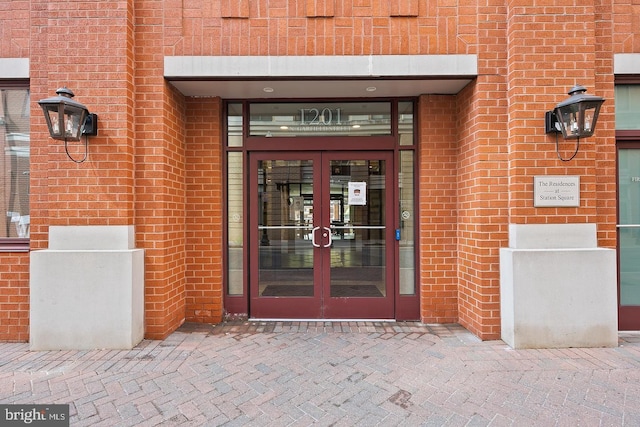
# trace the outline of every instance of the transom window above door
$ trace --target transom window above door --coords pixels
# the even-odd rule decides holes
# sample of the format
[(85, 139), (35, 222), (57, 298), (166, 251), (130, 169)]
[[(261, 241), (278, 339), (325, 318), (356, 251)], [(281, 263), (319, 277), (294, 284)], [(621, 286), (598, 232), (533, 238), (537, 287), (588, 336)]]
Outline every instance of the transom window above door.
[(391, 135), (392, 131), (391, 108), (391, 102), (308, 102), (306, 103), (252, 103), (249, 107), (250, 122), (249, 131), (249, 136), (278, 137), (315, 136), (360, 136)]

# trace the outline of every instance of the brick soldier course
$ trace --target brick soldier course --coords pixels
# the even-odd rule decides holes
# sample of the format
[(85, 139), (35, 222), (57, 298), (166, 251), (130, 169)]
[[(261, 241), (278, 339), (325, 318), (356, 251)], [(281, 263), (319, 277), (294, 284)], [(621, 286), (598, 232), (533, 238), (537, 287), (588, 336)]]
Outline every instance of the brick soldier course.
[(482, 341), (459, 325), (427, 325), (414, 323), (341, 322), (231, 322), (218, 325), (186, 324), (163, 340), (146, 340), (131, 351), (70, 351), (28, 352), (28, 343), (0, 343), (0, 403), (70, 403), (71, 426), (302, 426), (306, 425), (347, 426), (635, 426), (640, 425), (640, 333), (621, 333), (618, 348), (512, 350), (501, 341)]

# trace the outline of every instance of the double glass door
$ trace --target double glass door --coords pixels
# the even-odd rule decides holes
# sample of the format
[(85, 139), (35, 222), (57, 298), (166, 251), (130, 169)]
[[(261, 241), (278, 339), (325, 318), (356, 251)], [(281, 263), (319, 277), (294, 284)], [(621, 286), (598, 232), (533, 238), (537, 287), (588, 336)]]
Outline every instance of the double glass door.
[(394, 318), (394, 250), (395, 232), (392, 225), (393, 187), (393, 157), (391, 152), (379, 151), (352, 152), (255, 152), (250, 154), (250, 275), (249, 280), (250, 316), (256, 318), (345, 318)]

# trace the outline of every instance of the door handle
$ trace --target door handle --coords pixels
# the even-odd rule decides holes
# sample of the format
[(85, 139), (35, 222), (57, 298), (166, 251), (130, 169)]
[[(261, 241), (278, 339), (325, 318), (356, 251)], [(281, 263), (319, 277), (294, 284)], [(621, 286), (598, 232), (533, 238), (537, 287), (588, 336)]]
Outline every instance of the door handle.
[(326, 248), (331, 246), (332, 244), (332, 234), (330, 228), (326, 227), (323, 227), (324, 230), (326, 230), (326, 235), (322, 237), (327, 237), (328, 235), (328, 243), (324, 246), (322, 247)]
[(315, 239), (316, 231), (320, 229), (321, 227), (317, 226), (319, 227), (315, 227), (311, 230), (312, 244), (313, 247), (320, 248), (321, 246), (321, 245), (316, 243)]

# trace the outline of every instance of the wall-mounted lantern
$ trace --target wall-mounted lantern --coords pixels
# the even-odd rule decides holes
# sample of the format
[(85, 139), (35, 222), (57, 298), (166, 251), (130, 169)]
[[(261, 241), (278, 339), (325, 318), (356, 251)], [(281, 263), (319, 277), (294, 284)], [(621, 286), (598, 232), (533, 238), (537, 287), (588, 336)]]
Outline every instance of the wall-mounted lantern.
[[(61, 87), (56, 92), (57, 96), (44, 99), (37, 101), (43, 111), (50, 135), (53, 139), (65, 141), (65, 150), (70, 159), (77, 163), (81, 163), (85, 161), (88, 153), (87, 149), (88, 137), (97, 135), (97, 115), (89, 113), (88, 109), (82, 104), (72, 99), (74, 95), (72, 91), (65, 87)], [(79, 141), (84, 134), (85, 138), (85, 157), (81, 160), (76, 160), (69, 153), (67, 146), (67, 141)]]
[[(564, 161), (568, 161), (574, 158), (579, 149), (579, 139), (592, 136), (595, 129), (601, 106), (605, 102), (604, 98), (586, 94), (586, 88), (580, 85), (576, 85), (567, 93), (571, 96), (555, 106), (555, 110), (546, 112), (545, 119), (545, 131), (547, 134), (552, 133), (556, 133), (556, 146), (559, 158)], [(557, 133), (562, 133), (564, 139), (576, 139), (576, 149), (573, 155), (568, 159), (563, 158), (559, 155)]]

